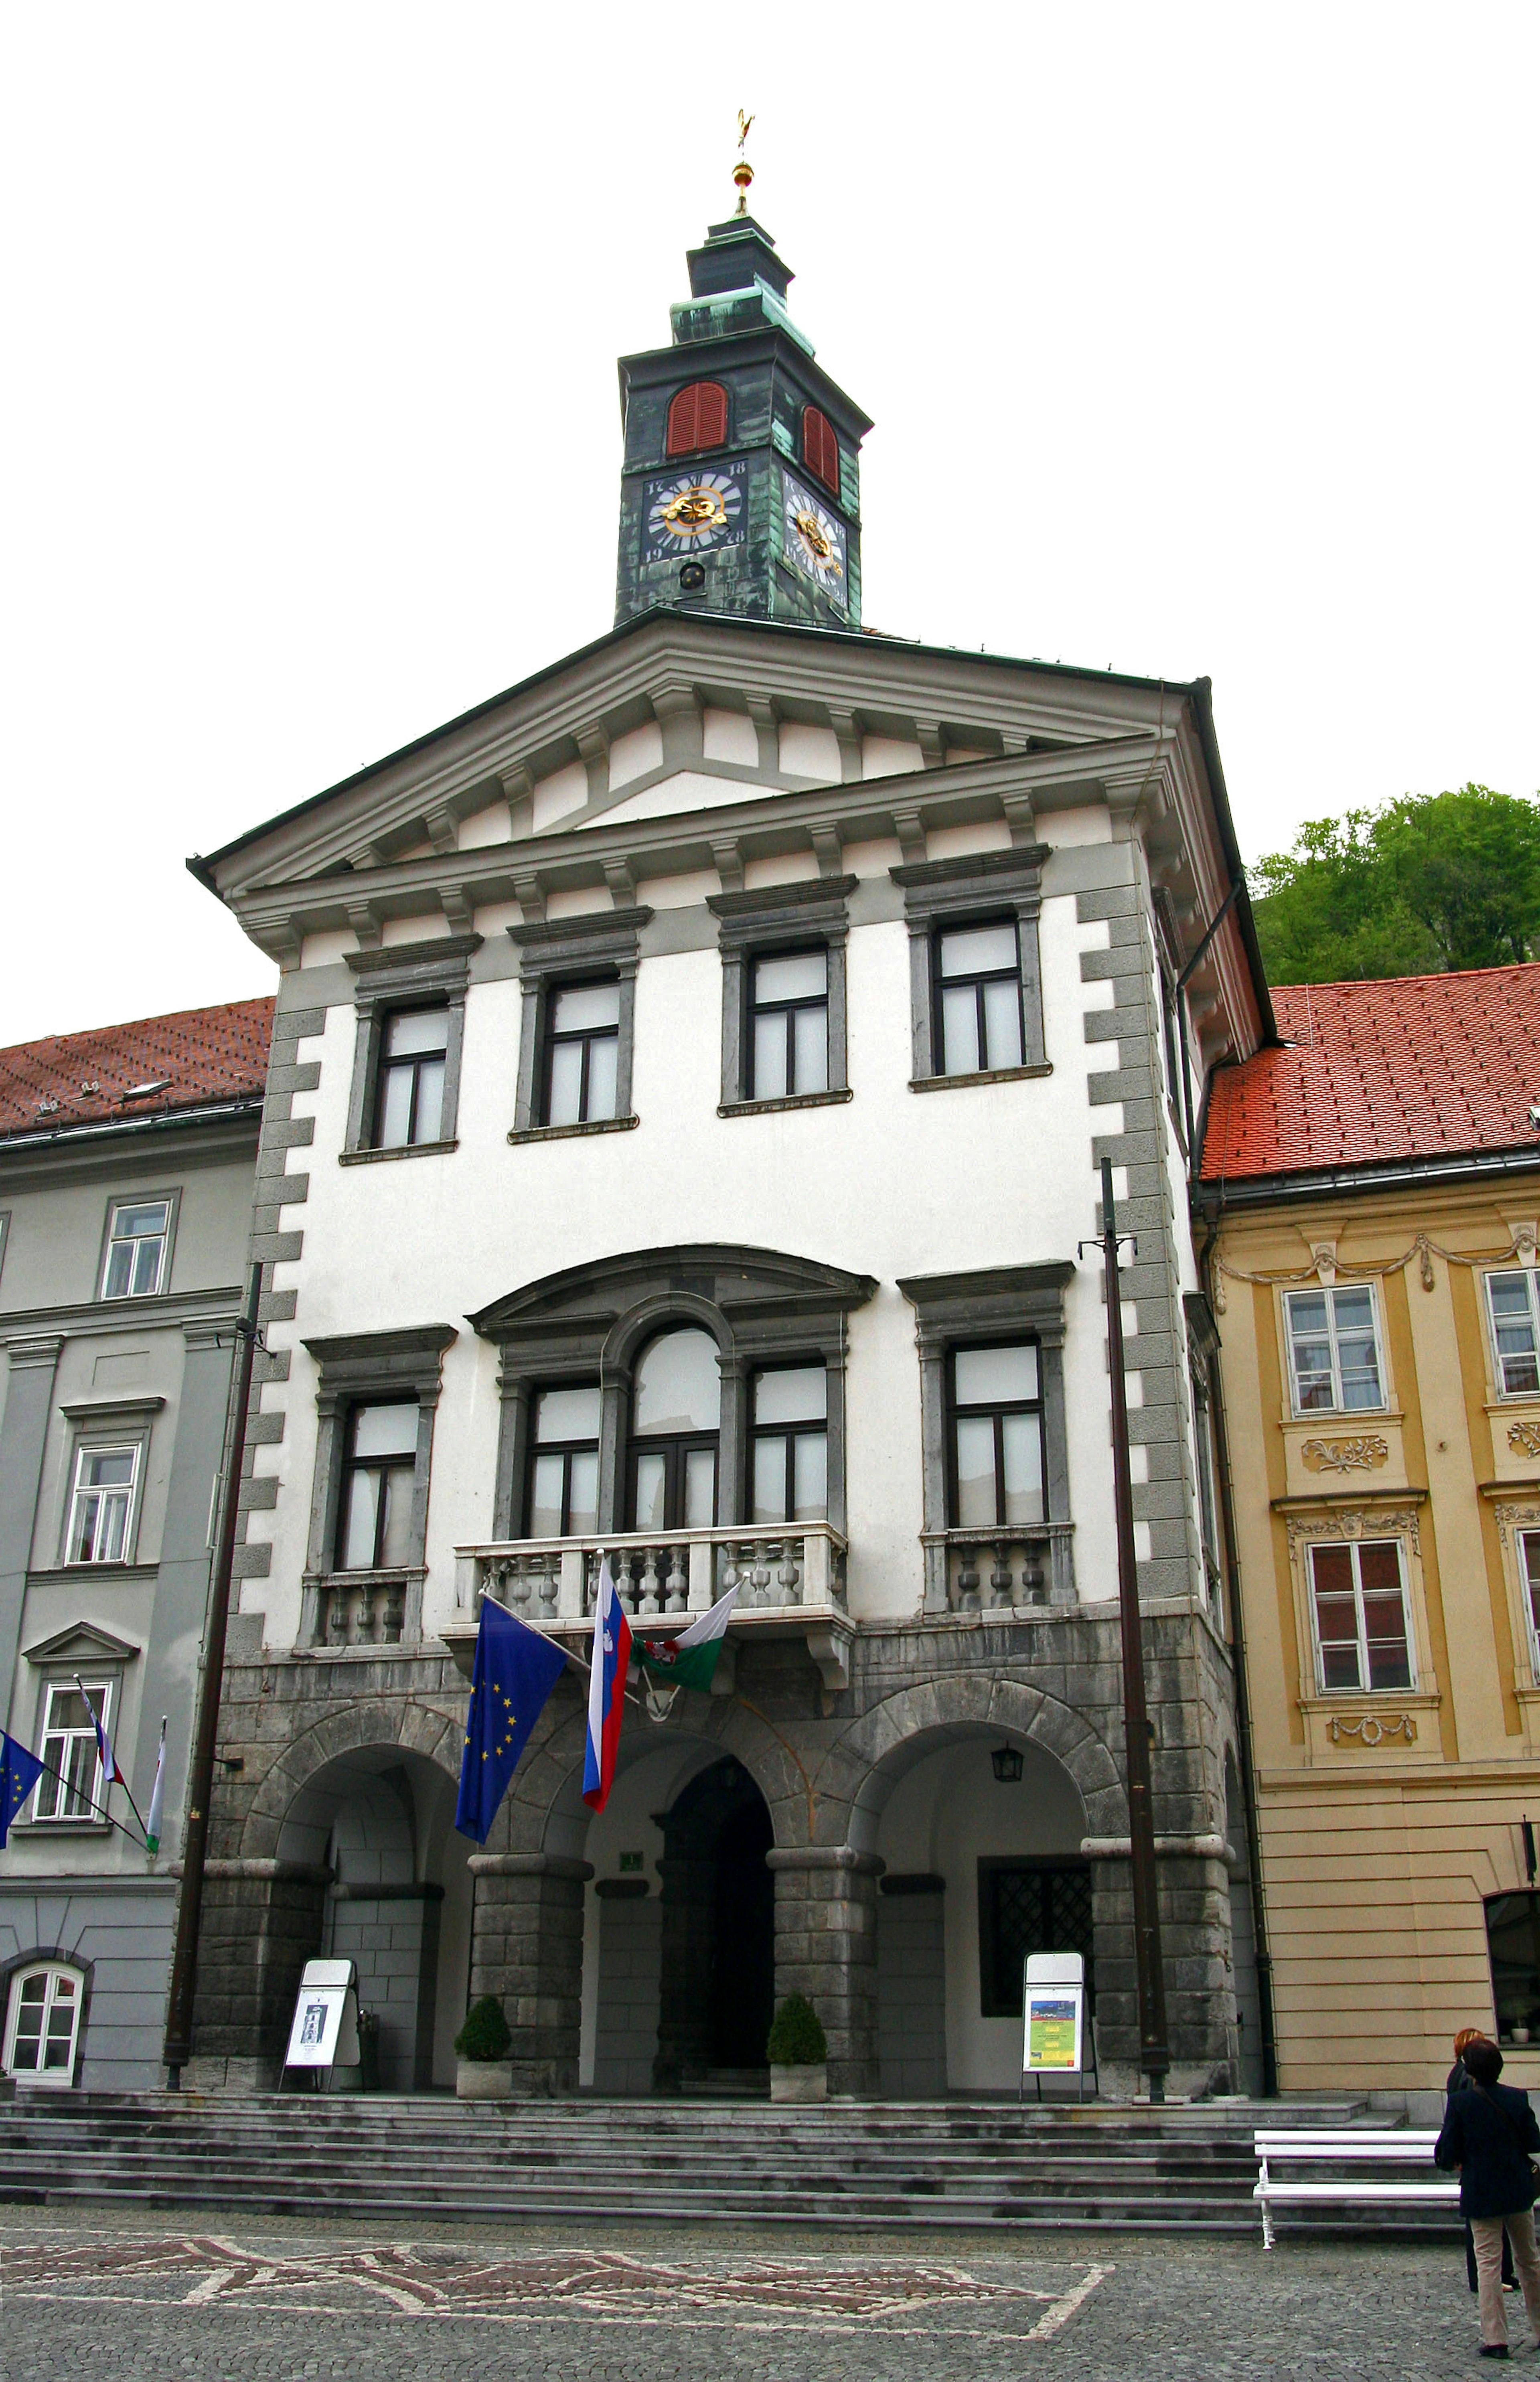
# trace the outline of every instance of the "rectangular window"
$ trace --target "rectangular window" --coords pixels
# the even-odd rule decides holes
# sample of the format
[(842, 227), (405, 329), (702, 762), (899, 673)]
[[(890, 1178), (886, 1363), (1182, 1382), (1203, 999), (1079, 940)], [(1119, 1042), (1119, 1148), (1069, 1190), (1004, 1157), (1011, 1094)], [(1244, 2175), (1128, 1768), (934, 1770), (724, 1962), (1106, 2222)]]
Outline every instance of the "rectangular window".
[(828, 992), (828, 954), (823, 949), (759, 958), (752, 961), (750, 982), (750, 1062), (748, 1098), (768, 1099), (826, 1091), (829, 1078)]
[(384, 1023), (377, 1085), (375, 1146), (384, 1149), (437, 1142), (443, 1136), (444, 1098), (450, 1015), (447, 1007), (394, 1013)]
[(1018, 928), (1014, 919), (989, 925), (943, 930), (936, 936), (937, 1013), (939, 1025), (938, 1074), (957, 1075), (1020, 1066), (1023, 1058), (1023, 1029)]
[(620, 988), (616, 981), (554, 988), (549, 997), (545, 1084), (544, 1124), (556, 1127), (616, 1118), (620, 1006)]
[(1486, 1281), (1501, 1394), (1508, 1395), (1533, 1395), (1540, 1394), (1540, 1338), (1536, 1326), (1536, 1274), (1530, 1269), (1489, 1274)]
[(1069, 1860), (984, 1857), (978, 1866), (981, 2015), (1021, 2017), (1025, 1957), (1037, 1952), (1080, 1953), (1084, 1958), (1088, 2009), (1094, 2007), (1094, 1946), (1090, 1864)]
[(824, 1365), (776, 1368), (756, 1373), (753, 1383), (752, 1504), (753, 1523), (808, 1522), (827, 1517), (827, 1377)]
[(1414, 1682), (1408, 1612), (1402, 1578), (1399, 1541), (1313, 1545), (1309, 1553), (1322, 1692), (1377, 1691), (1411, 1688)]
[(409, 1561), (412, 1503), (420, 1408), (414, 1402), (359, 1406), (349, 1418), (342, 1486), (337, 1563), (341, 1570), (400, 1567)]
[(1540, 1531), (1524, 1531), (1518, 1535), (1518, 1549), (1534, 1676), (1536, 1683), (1540, 1685)]
[(598, 1451), (601, 1394), (598, 1385), (542, 1391), (535, 1397), (527, 1534), (535, 1538), (593, 1535), (597, 1529)]
[(1045, 1520), (1044, 1443), (1039, 1356), (1035, 1343), (955, 1350), (950, 1357), (953, 1474), (952, 1525), (958, 1528), (1029, 1527)]
[(115, 1448), (83, 1447), (79, 1450), (67, 1543), (67, 1564), (117, 1563), (128, 1560), (140, 1448), (135, 1444)]
[(103, 1298), (119, 1298), (154, 1295), (162, 1289), (170, 1219), (170, 1201), (163, 1200), (144, 1203), (115, 1205), (112, 1212), (102, 1288)]
[(1296, 1413), (1378, 1409), (1384, 1403), (1373, 1290), (1365, 1285), (1286, 1294), (1285, 1303)]
[(1531, 1889), (1495, 1896), (1484, 1903), (1498, 2042), (1513, 2044), (1516, 2028), (1527, 2030), (1532, 2042), (1540, 2029), (1540, 1894)]
[(35, 1789), (34, 1814), (39, 1821), (88, 1820), (97, 1816), (91, 1806), (103, 1804), (101, 1759), (92, 1713), (101, 1720), (104, 1729), (109, 1726), (112, 1695), (110, 1682), (85, 1683), (85, 1695), (72, 1682), (48, 1685), (38, 1755), (46, 1768)]

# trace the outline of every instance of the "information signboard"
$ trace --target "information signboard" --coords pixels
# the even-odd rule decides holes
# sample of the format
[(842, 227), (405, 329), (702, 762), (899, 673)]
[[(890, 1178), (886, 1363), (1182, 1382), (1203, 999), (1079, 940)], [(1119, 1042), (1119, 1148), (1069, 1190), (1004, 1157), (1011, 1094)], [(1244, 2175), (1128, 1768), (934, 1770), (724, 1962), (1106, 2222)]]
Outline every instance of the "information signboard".
[(285, 2064), (287, 2068), (316, 2069), (359, 2067), (361, 2060), (354, 1964), (349, 1960), (315, 1960), (306, 1964), (297, 1999)]
[(1088, 2054), (1093, 2070), (1096, 2063), (1086, 2026), (1084, 1961), (1081, 1954), (1031, 1954), (1024, 1960), (1022, 2077), (1033, 2076), (1040, 2099), (1044, 2075), (1073, 2075), (1082, 2091)]

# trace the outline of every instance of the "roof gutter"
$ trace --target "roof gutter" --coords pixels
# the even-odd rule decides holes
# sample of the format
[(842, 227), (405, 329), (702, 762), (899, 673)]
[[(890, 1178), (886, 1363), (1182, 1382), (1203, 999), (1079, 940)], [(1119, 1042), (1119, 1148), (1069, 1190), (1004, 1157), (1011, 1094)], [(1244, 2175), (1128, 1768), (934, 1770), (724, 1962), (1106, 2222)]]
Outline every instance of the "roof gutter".
[(214, 1105), (162, 1111), (150, 1114), (67, 1124), (54, 1128), (0, 1136), (0, 1161), (14, 1152), (69, 1143), (114, 1138), (261, 1115), (263, 1096), (260, 1094)]
[(1220, 1178), (1193, 1185), (1192, 1199), (1195, 1211), (1213, 1220), (1224, 1213), (1328, 1197), (1363, 1197), (1388, 1191), (1540, 1173), (1540, 1144), (1491, 1152), (1474, 1152), (1448, 1157), (1408, 1160), (1234, 1180)]

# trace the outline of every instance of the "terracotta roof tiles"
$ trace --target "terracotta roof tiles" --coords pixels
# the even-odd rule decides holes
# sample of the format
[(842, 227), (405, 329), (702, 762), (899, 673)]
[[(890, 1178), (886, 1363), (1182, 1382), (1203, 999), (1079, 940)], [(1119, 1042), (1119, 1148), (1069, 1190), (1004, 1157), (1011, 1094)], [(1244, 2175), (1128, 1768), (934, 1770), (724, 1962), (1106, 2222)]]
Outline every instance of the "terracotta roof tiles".
[(186, 1012), (0, 1049), (0, 1137), (74, 1127), (261, 1096), (264, 1085), (274, 1008), (271, 997)]
[(1264, 1049), (1240, 1066), (1219, 1070), (1214, 1076), (1201, 1175), (1209, 1182), (1526, 1147), (1540, 1143), (1527, 1111), (1540, 1097), (1540, 964), (1415, 977), (1273, 988), (1274, 1008), (1285, 1048)]

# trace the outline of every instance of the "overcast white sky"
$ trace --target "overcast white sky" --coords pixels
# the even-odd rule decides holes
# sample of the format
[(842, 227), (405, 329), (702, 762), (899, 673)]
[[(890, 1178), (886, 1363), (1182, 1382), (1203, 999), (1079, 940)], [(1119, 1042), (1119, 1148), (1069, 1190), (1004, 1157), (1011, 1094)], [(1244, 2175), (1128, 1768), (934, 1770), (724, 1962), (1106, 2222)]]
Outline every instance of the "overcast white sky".
[(265, 990), (274, 973), (182, 864), (603, 632), (611, 623), (619, 440), (615, 357), (664, 340), (689, 246), (730, 208), (736, 108), (753, 110), (754, 208), (797, 274), (791, 305), (829, 371), (876, 420), (863, 464), (865, 610), (871, 624), (933, 641), (1181, 678), (1208, 673), (1242, 850), (1275, 849), (1306, 817), (1474, 778), (1516, 793), (1538, 789), (1535, 144), (1540, 9), (1515, 6), (896, 6), (741, 11), (458, 5), (15, 5), (0, 17), (4, 529), (0, 631), (9, 857), (0, 1042)]

